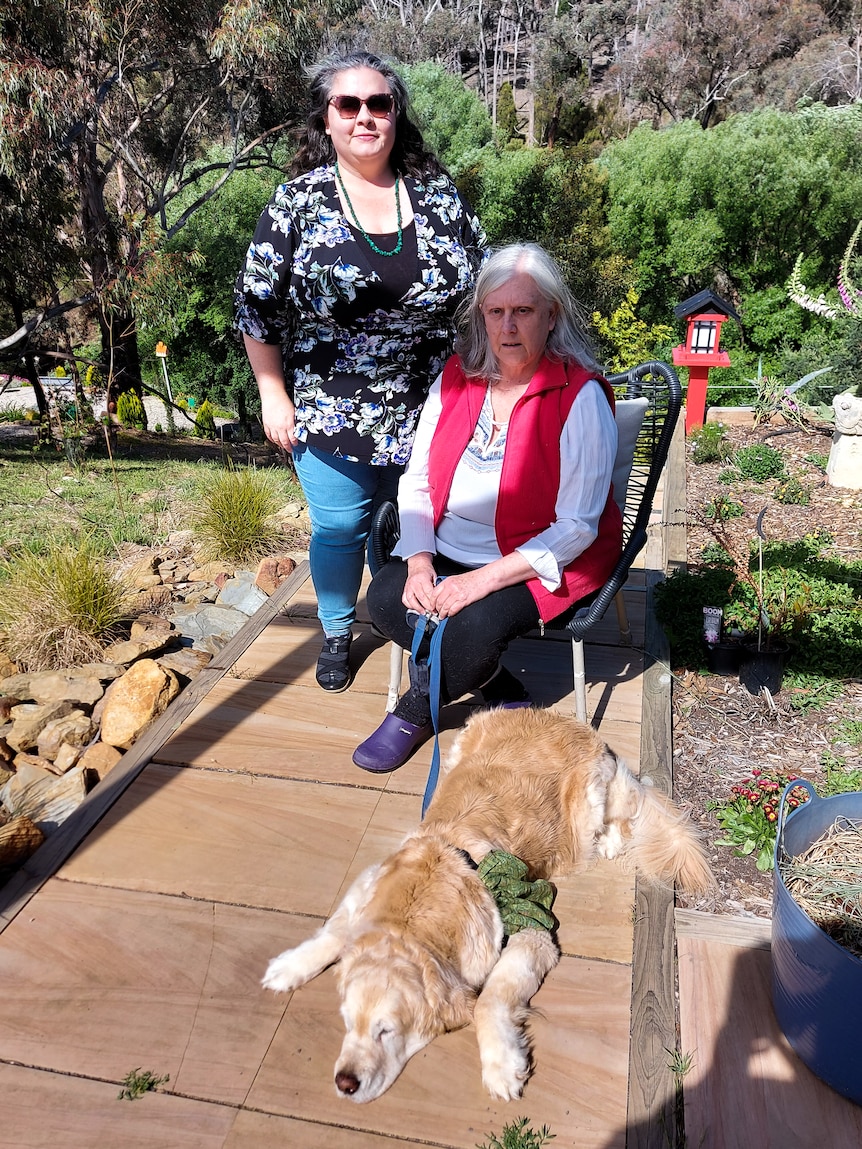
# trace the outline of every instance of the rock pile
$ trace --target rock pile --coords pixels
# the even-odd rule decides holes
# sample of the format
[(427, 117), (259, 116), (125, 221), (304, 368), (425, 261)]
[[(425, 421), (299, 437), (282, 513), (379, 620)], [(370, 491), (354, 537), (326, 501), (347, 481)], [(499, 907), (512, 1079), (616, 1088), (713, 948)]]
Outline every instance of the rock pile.
[(297, 562), (287, 554), (264, 558), (256, 571), (235, 571), (221, 563), (197, 565), (182, 555), (184, 540), (172, 535), (169, 558), (155, 551), (137, 559), (123, 576), (136, 593), (129, 636), (104, 648), (101, 661), (57, 671), (24, 672), (0, 655), (0, 884), (68, 817), (141, 735), (295, 568)]

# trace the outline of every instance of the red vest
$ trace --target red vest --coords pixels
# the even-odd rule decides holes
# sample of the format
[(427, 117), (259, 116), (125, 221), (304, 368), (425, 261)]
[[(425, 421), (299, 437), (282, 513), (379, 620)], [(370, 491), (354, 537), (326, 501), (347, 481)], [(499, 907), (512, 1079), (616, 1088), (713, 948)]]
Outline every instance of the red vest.
[[(614, 395), (605, 379), (581, 368), (544, 358), (511, 415), (501, 474), (494, 530), (502, 555), (507, 555), (553, 523), (560, 482), (560, 441), (563, 428), (576, 396), (588, 379), (597, 378), (614, 410)], [(442, 519), (456, 467), (471, 439), (484, 401), (485, 382), (467, 382), (457, 356), (449, 358), (442, 376), (442, 410), (431, 444), (429, 456), (429, 481), (435, 528)], [(540, 620), (547, 622), (604, 584), (622, 550), (622, 525), (620, 513), (610, 491), (599, 522), (598, 536), (593, 543), (564, 569), (560, 586), (551, 593), (536, 576), (525, 582), (538, 605)]]

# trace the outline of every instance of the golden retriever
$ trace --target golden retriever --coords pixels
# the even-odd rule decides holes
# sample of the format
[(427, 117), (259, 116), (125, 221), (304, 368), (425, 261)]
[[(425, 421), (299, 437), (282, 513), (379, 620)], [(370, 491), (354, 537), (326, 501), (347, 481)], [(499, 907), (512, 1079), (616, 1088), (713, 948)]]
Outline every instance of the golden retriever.
[(362, 872), (330, 919), (311, 939), (271, 960), (262, 985), (278, 992), (293, 991), (340, 959), (339, 985), (346, 1036), (334, 1072), (338, 1093), (359, 1103), (376, 1099), (392, 1085), (410, 1057), (439, 1035), (475, 1021), (484, 1085), (492, 1096), (505, 1100), (519, 1098), (532, 1066), (526, 1027), (529, 1002), (559, 958), (558, 947), (548, 931), (532, 927), (513, 934), (504, 945), (503, 923), (493, 896), (477, 874), (475, 865), (493, 849), (512, 853), (529, 865), (531, 880), (562, 875), (601, 857), (625, 854), (645, 878), (700, 892), (715, 882), (691, 821), (667, 797), (637, 781), (591, 727), (547, 709), (525, 709), (477, 711), (457, 736), (424, 821), (388, 859)]

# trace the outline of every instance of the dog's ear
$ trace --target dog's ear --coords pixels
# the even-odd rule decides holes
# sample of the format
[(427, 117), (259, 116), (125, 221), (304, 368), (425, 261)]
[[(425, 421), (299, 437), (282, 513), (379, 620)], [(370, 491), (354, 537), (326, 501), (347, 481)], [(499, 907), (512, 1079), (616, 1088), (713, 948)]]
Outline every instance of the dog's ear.
[(446, 971), (434, 960), (426, 962), (422, 971), (424, 994), (420, 1027), (427, 1032), (442, 1033), (462, 1028), (471, 1021), (477, 994), (451, 971)]
[(464, 1027), (472, 1020), (474, 1008), (477, 996), (476, 992), (464, 985), (460, 984), (448, 992), (443, 1008), (442, 1006), (446, 1032)]

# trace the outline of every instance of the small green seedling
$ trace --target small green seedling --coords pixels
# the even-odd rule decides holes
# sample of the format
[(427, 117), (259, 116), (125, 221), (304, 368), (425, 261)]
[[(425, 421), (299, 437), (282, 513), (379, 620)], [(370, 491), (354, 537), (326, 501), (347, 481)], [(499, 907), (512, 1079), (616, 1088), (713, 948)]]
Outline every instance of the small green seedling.
[(169, 1075), (160, 1076), (150, 1070), (145, 1071), (138, 1067), (127, 1074), (123, 1081), (123, 1087), (118, 1095), (118, 1099), (134, 1100), (139, 1098), (148, 1092), (153, 1091), (159, 1086), (169, 1081)]
[(491, 1140), (476, 1149), (539, 1149), (555, 1137), (545, 1125), (538, 1132), (530, 1128), (528, 1119), (524, 1117), (504, 1126), (500, 1140), (492, 1133), (488, 1135)]

